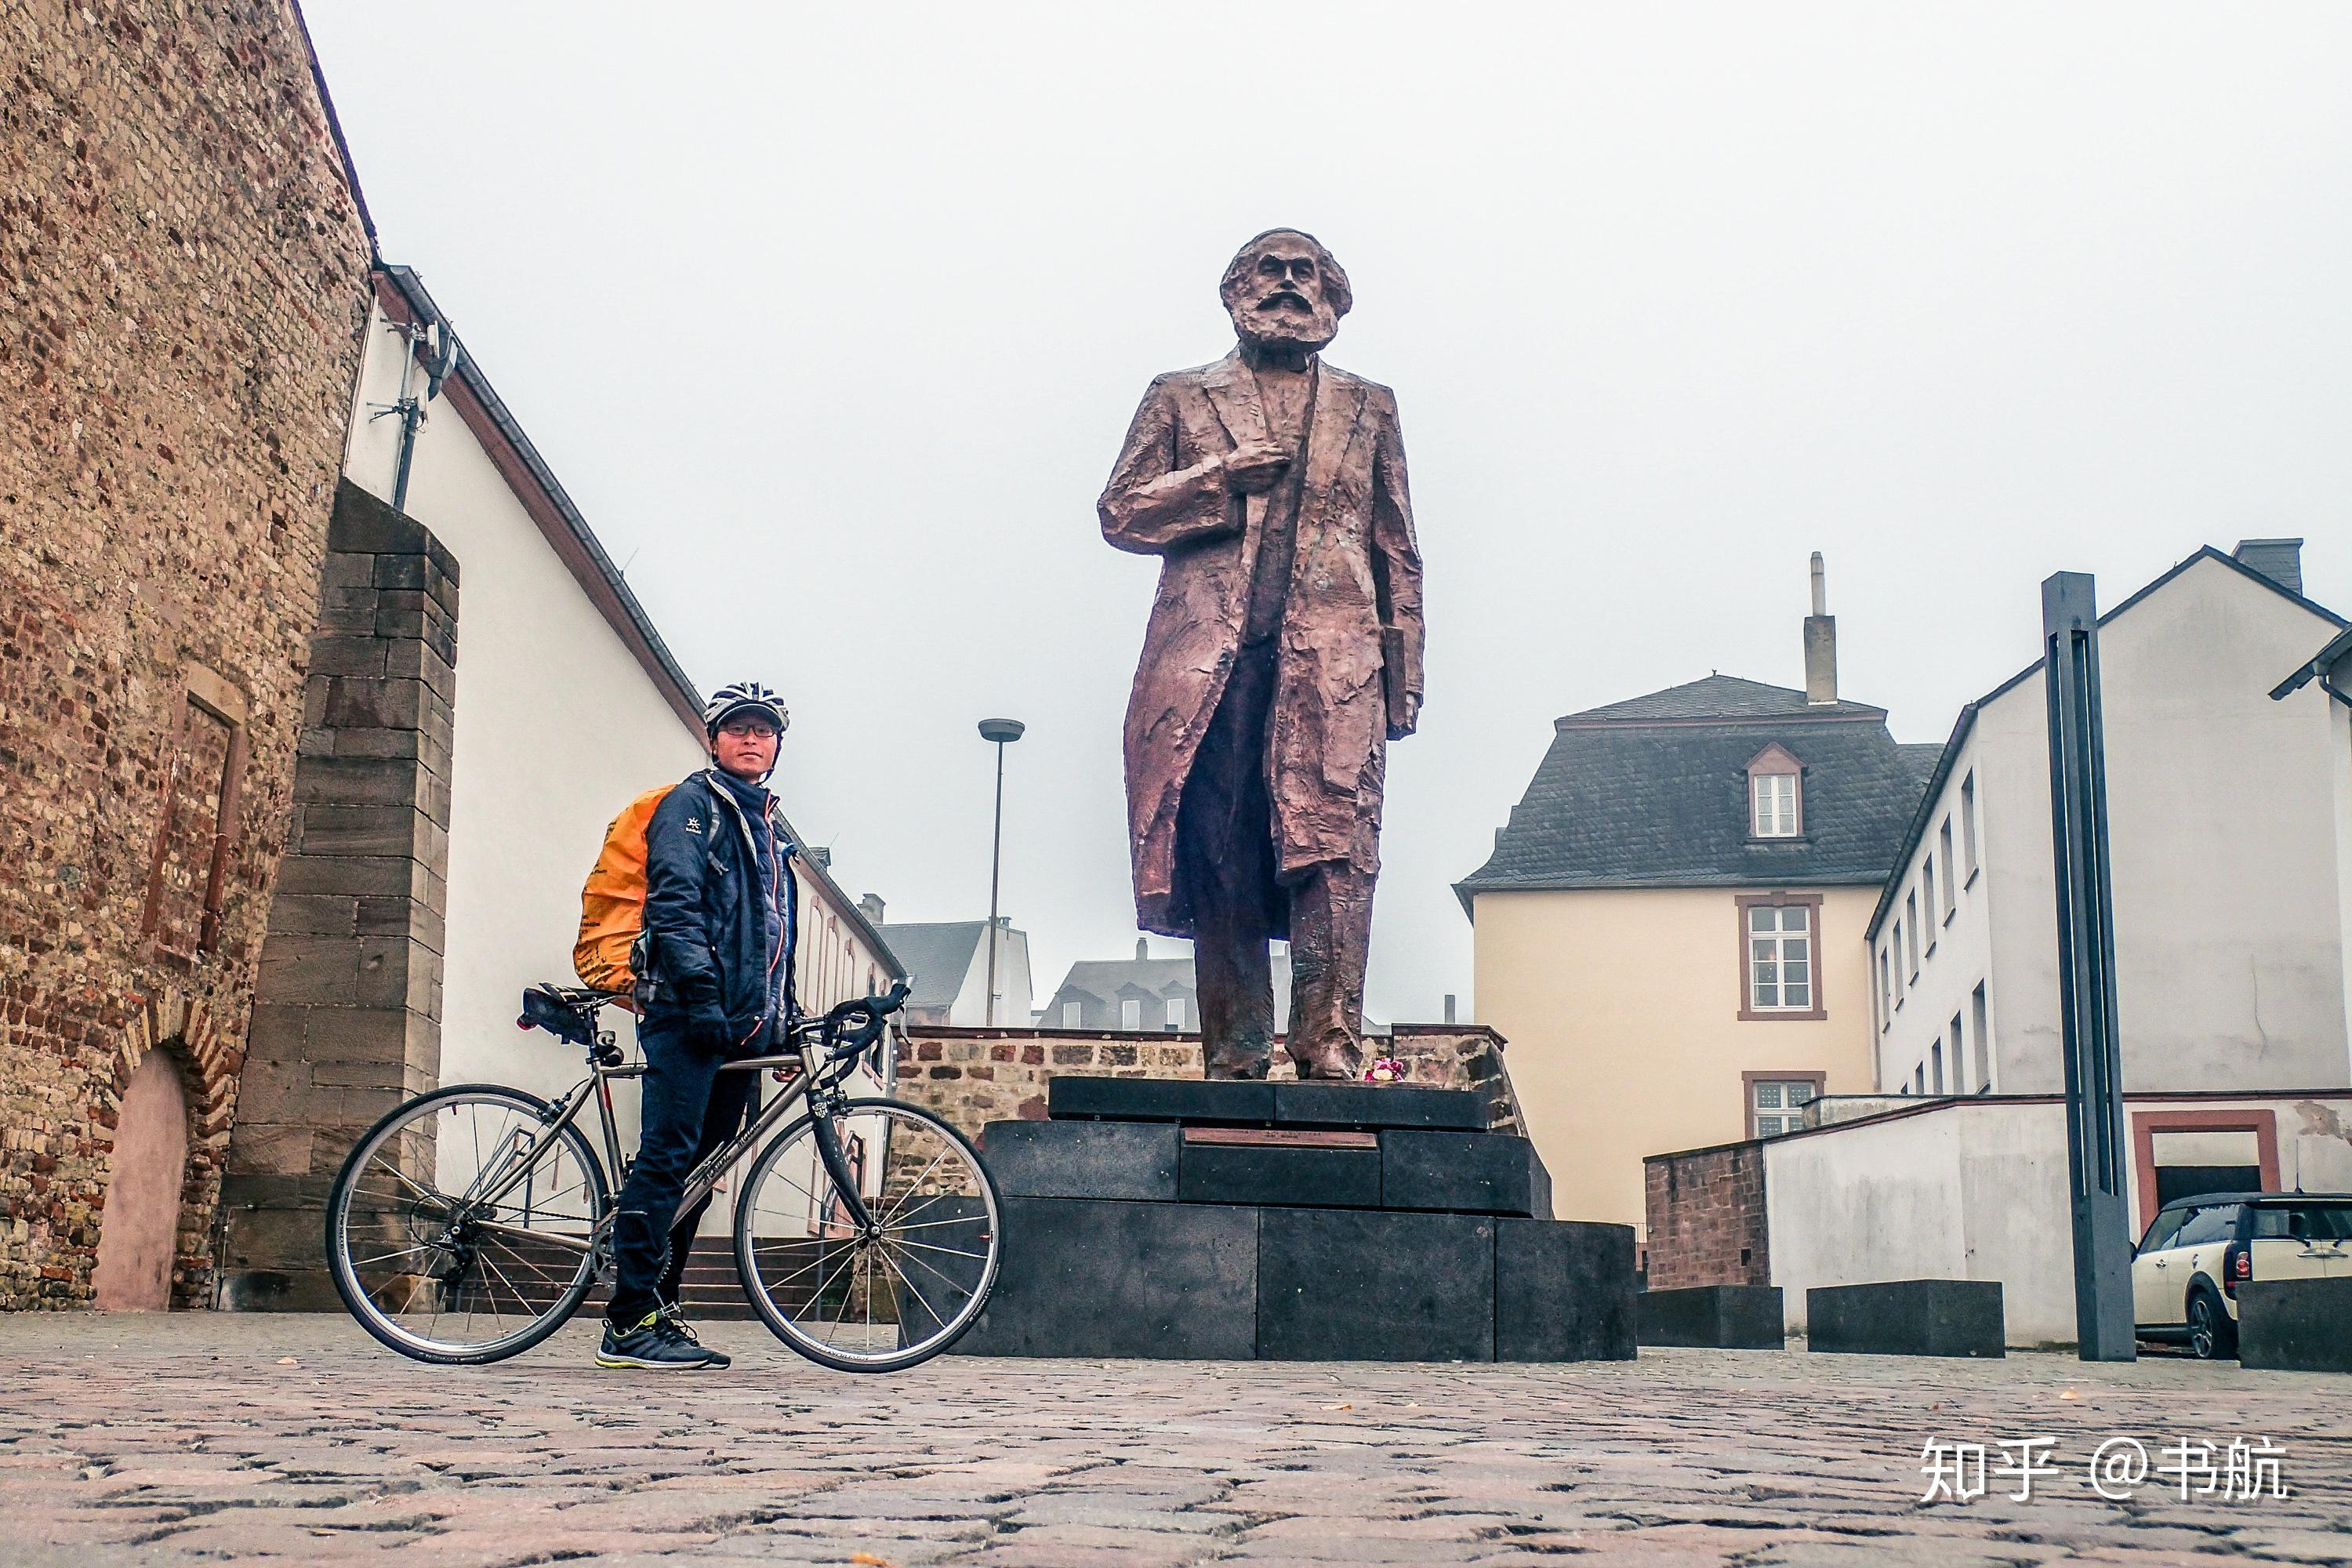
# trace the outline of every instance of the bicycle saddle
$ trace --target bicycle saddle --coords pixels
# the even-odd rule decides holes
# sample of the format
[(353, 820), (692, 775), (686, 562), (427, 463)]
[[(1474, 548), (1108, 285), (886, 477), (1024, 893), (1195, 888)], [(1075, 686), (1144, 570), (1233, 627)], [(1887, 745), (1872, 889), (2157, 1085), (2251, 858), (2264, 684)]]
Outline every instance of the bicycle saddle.
[(542, 1028), (564, 1041), (587, 1047), (595, 1041), (598, 1009), (620, 996), (620, 993), (543, 984), (526, 988), (522, 994), (520, 1016), (516, 1019), (519, 1028)]

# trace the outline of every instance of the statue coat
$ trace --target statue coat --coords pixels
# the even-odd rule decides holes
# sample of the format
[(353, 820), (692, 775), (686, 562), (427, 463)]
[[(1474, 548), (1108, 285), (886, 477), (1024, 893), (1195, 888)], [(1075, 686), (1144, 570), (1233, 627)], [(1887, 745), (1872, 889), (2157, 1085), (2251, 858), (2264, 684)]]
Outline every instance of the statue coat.
[(1392, 392), (1317, 360), (1304, 457), (1265, 494), (1230, 492), (1220, 458), (1244, 441), (1265, 439), (1266, 425), (1255, 376), (1238, 351), (1212, 364), (1155, 378), (1136, 414), (1097, 511), (1106, 541), (1121, 550), (1162, 557), (1161, 574), (1123, 726), (1132, 871), (1140, 927), (1168, 935), (1193, 935), (1192, 914), (1173, 899), (1176, 822), (1183, 787), (1236, 658), (1266, 509), (1286, 485), (1299, 486), (1293, 559), (1277, 645), (1277, 676), (1265, 760), (1280, 876), (1331, 860), (1374, 873), (1388, 731), (1407, 726), (1405, 698), (1420, 699), (1423, 676), (1422, 566), (1412, 527), (1404, 453)]

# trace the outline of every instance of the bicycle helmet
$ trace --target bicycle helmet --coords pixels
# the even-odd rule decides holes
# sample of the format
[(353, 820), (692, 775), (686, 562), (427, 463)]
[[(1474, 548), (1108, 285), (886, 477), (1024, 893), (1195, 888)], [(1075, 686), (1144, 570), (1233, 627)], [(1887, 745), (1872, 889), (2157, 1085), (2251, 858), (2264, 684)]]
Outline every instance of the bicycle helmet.
[(772, 689), (758, 681), (741, 681), (722, 686), (713, 692), (702, 710), (708, 733), (714, 739), (725, 719), (746, 710), (763, 713), (772, 721), (780, 732), (789, 728), (789, 711)]

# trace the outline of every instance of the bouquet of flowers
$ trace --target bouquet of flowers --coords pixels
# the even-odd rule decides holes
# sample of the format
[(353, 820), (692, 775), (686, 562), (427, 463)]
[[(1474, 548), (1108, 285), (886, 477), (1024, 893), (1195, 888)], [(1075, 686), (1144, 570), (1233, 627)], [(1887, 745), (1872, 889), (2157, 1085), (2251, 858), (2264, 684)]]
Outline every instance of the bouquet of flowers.
[(1363, 1073), (1364, 1081), (1374, 1084), (1391, 1084), (1403, 1081), (1407, 1075), (1405, 1065), (1400, 1059), (1383, 1057), (1376, 1059), (1368, 1065)]

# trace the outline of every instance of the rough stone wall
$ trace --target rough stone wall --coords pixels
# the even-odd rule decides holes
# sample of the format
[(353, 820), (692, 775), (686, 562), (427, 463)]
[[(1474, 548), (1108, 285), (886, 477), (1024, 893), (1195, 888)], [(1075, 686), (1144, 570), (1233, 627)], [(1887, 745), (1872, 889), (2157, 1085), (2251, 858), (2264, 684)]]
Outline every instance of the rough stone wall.
[(320, 1249), (327, 1194), (344, 1157), (364, 1130), (403, 1100), (438, 1087), (458, 581), (457, 563), (423, 526), (344, 480), (330, 528), (321, 617), (311, 645), (305, 725), (295, 775), (295, 818), (271, 908), (225, 1185), (221, 1304), (233, 1310), (329, 1310), (338, 1305)]
[[(931, 1109), (973, 1137), (990, 1121), (1045, 1118), (1047, 1083), (1059, 1075), (1198, 1079), (1204, 1070), (1198, 1035), (931, 1026), (916, 1026), (900, 1037), (898, 1059), (898, 1098)], [(1504, 1065), (1502, 1037), (1482, 1026), (1408, 1026), (1367, 1044), (1404, 1062), (1410, 1083), (1481, 1090), (1488, 1097), (1490, 1126), (1496, 1131), (1524, 1133), (1518, 1108)], [(1277, 1049), (1274, 1078), (1294, 1077), (1286, 1058)]]
[(1653, 1289), (1707, 1285), (1767, 1285), (1770, 1283), (1763, 1150), (1759, 1142), (1652, 1157), (1645, 1161), (1646, 1285)]
[(178, 1057), (194, 1104), (173, 1296), (183, 1305), (209, 1300), (212, 1216), (234, 1106), (264, 917), (284, 832), (323, 542), (364, 323), (368, 247), (293, 12), (279, 0), (196, 5), (11, 0), (0, 8), (0, 1308), (65, 1307), (88, 1300), (120, 1093), (145, 1050), (165, 1047)]

